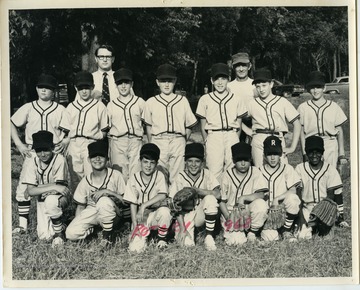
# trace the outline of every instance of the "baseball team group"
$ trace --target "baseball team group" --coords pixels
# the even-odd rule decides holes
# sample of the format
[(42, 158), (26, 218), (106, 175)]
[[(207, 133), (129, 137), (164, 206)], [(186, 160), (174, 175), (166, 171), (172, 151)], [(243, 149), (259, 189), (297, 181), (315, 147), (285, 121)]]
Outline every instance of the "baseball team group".
[[(75, 75), (74, 83), (77, 93), (74, 101), (65, 106), (53, 101), (58, 82), (52, 75), (44, 74), (39, 77), (36, 87), (38, 99), (23, 105), (11, 117), (11, 137), (24, 160), (16, 192), (19, 225), (13, 229), (13, 235), (28, 234), (31, 199), (37, 200), (37, 238), (51, 241), (52, 247), (60, 247), (67, 241), (89, 240), (97, 229), (101, 229), (101, 246), (105, 251), (117, 242), (116, 229), (128, 223), (131, 233), (126, 246), (130, 252), (143, 252), (150, 242), (163, 250), (169, 243), (169, 232), (176, 227), (174, 241), (183, 246), (193, 246), (197, 243), (196, 234), (204, 234), (204, 247), (210, 251), (216, 250), (215, 233), (223, 236), (226, 244), (236, 246), (251, 242), (283, 240), (296, 243), (299, 239), (310, 239), (315, 235), (331, 237), (334, 226), (349, 227), (343, 215), (343, 184), (336, 165), (348, 163), (344, 153), (344, 137), (342, 126), (347, 121), (347, 117), (337, 103), (325, 98), (325, 77), (320, 71), (309, 72), (306, 88), (312, 98), (300, 104), (297, 110), (286, 98), (272, 94), (273, 81), (271, 72), (267, 69), (254, 70), (253, 80), (248, 75), (252, 65), (248, 53), (240, 52), (232, 56), (232, 67), (236, 78), (230, 82), (231, 69), (226, 63), (217, 63), (211, 66), (212, 91), (201, 96), (194, 114), (186, 97), (173, 93), (177, 77), (175, 66), (168, 64), (159, 65), (156, 72), (156, 82), (160, 93), (145, 100), (133, 94), (133, 72), (126, 67), (113, 72), (114, 50), (110, 45), (102, 45), (94, 52), (98, 69), (93, 73), (81, 71)], [(299, 141), (304, 160), (294, 168), (288, 163), (288, 155), (295, 151)], [(193, 128), (199, 122), (203, 143), (192, 142), (190, 136)], [(64, 220), (64, 210), (75, 202), (76, 208), (71, 221)], [(292, 134), (286, 139), (288, 124), (292, 124)], [(20, 136), (20, 127), (25, 129), (24, 141)], [(213, 231), (218, 224), (220, 231)]]

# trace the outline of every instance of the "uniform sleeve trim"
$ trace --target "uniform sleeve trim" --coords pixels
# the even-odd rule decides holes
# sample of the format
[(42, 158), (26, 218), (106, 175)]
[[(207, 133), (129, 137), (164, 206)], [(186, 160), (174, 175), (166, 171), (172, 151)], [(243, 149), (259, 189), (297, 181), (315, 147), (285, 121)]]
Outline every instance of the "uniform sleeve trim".
[(27, 185), (39, 186), (37, 185), (39, 184), (36, 184), (28, 182), (22, 182), (22, 184)]
[(298, 114), (295, 118), (288, 122), (291, 123), (292, 123), (298, 119), (300, 119), (300, 114)]
[(339, 127), (348, 122), (348, 120), (347, 118), (344, 122), (338, 125), (335, 125), (335, 127)]
[(237, 117), (238, 118), (243, 118), (247, 116), (248, 114), (248, 112), (245, 112), (245, 113)]
[(149, 123), (147, 123), (143, 118), (142, 121), (145, 125), (149, 126), (153, 126)]
[(267, 188), (261, 188), (263, 189), (259, 189), (254, 192), (254, 193), (265, 192), (269, 191), (269, 189)]
[(74, 203), (78, 205), (87, 206), (87, 204), (85, 203), (78, 202), (77, 200), (73, 199)]
[(198, 122), (199, 121), (194, 121), (196, 122), (186, 127), (187, 128), (191, 128), (195, 126)]
[(343, 187), (343, 184), (341, 184), (339, 185), (328, 188), (327, 187), (327, 191), (330, 190), (335, 190)]
[(195, 115), (200, 118), (203, 119), (205, 119), (205, 117), (197, 113)]
[(58, 127), (59, 129), (60, 130), (66, 133), (69, 132), (70, 132), (70, 130), (60, 126)]
[(288, 188), (289, 189), (293, 187), (295, 188), (299, 186), (298, 185), (302, 182), (300, 181), (299, 181), (295, 183)]

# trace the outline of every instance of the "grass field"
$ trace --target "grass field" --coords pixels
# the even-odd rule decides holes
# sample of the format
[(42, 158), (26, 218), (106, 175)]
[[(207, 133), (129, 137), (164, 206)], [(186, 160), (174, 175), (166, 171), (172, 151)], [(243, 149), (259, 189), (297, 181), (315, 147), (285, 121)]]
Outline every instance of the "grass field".
[[(124, 234), (120, 232), (115, 246), (107, 252), (101, 252), (99, 246), (99, 239), (93, 239), (86, 243), (66, 242), (64, 247), (54, 250), (49, 242), (39, 241), (36, 237), (36, 229), (35, 202), (33, 201), (31, 211), (31, 222), (29, 235), (13, 236), (12, 245), (12, 262), (13, 280), (100, 279), (174, 279), (219, 278), (282, 278), (305, 277), (352, 277), (352, 261), (351, 228), (345, 229), (335, 228), (333, 240), (316, 237), (310, 240), (291, 244), (284, 241), (273, 242), (265, 244), (246, 244), (240, 247), (227, 247), (220, 234), (216, 239), (218, 250), (214, 252), (207, 252), (203, 246), (202, 231), (199, 236), (197, 245), (192, 248), (181, 249), (176, 243), (171, 243), (167, 250), (161, 251), (150, 245), (143, 254), (132, 254), (127, 251), (127, 235), (128, 231)], [(12, 225), (17, 226), (17, 219), (15, 197), (15, 191), (21, 166), (21, 158), (17, 151), (12, 150)], [(351, 225), (351, 212), (350, 178), (344, 181), (344, 206), (345, 218)], [(336, 99), (349, 117), (349, 109), (348, 95), (329, 96)], [(346, 155), (350, 156), (349, 123), (344, 125)], [(295, 107), (309, 98), (309, 94), (304, 94), (299, 98), (290, 98)], [(300, 162), (301, 156), (299, 149), (290, 158), (290, 163), (294, 165)], [(66, 211), (66, 217), (73, 216), (73, 206)], [(194, 133), (192, 138), (199, 141), (199, 133)]]

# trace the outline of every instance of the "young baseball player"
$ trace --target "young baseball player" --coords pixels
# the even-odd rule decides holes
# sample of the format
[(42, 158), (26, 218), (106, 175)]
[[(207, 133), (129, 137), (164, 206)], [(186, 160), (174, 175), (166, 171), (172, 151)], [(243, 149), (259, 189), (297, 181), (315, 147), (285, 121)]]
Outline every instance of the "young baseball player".
[(108, 143), (104, 139), (88, 144), (88, 156), (92, 171), (84, 177), (76, 188), (73, 199), (77, 205), (75, 217), (66, 229), (66, 238), (73, 241), (84, 239), (93, 232), (95, 226), (100, 225), (102, 228), (102, 239), (100, 243), (102, 248), (109, 248), (113, 243), (114, 236), (113, 233), (113, 227), (122, 219), (130, 219), (130, 213), (129, 205), (125, 203), (123, 197), (125, 190), (125, 183), (121, 173), (117, 170), (112, 169), (107, 167), (108, 157)]
[(218, 180), (221, 180), (222, 174), (232, 165), (231, 146), (239, 141), (240, 130), (242, 121), (241, 120), (247, 113), (242, 101), (232, 93), (227, 90), (229, 74), (229, 68), (226, 64), (220, 63), (212, 65), (211, 72), (211, 81), (214, 86), (215, 91), (201, 97), (197, 106), (196, 115), (200, 118), (201, 132), (204, 142), (206, 142), (206, 156), (207, 166), (211, 172), (215, 175)]
[(70, 192), (67, 187), (68, 181), (68, 169), (66, 160), (63, 155), (54, 153), (53, 133), (46, 131), (40, 131), (32, 135), (33, 144), (32, 149), (36, 152), (36, 156), (26, 169), (26, 173), (23, 182), (27, 187), (27, 194), (31, 197), (37, 197), (37, 232), (39, 239), (49, 239), (53, 238), (52, 243), (52, 247), (63, 244), (65, 240), (64, 227), (62, 220), (63, 209), (68, 205), (68, 196)]
[(347, 120), (347, 118), (343, 111), (335, 102), (325, 99), (324, 91), (325, 89), (325, 77), (320, 71), (314, 71), (309, 74), (309, 80), (306, 86), (312, 97), (312, 99), (299, 105), (298, 110), (300, 114), (300, 121), (302, 128), (300, 137), (303, 153), (305, 156), (305, 138), (312, 136), (320, 136), (324, 141), (324, 160), (333, 166), (336, 167), (338, 161), (345, 164), (347, 162), (344, 151), (344, 139), (342, 126)]
[[(251, 165), (251, 145), (241, 142), (233, 145), (231, 148), (234, 166), (226, 171), (223, 177), (221, 185), (221, 196), (220, 209), (222, 214), (221, 219), (222, 225), (224, 229), (224, 234), (225, 242), (229, 245), (240, 245), (248, 241), (252, 242), (257, 240), (257, 238), (260, 234), (260, 230), (267, 218), (268, 204), (264, 199), (265, 195), (268, 191), (268, 184), (259, 169)], [(246, 237), (245, 232), (239, 231), (228, 232), (226, 224), (235, 206), (246, 207), (250, 212), (251, 224)]]
[(168, 186), (165, 181), (163, 173), (157, 170), (157, 165), (160, 155), (160, 151), (159, 147), (152, 143), (145, 143), (140, 150), (141, 170), (130, 177), (127, 184), (124, 199), (125, 201), (130, 203), (132, 224), (133, 231), (130, 238), (129, 249), (132, 252), (141, 252), (145, 250), (147, 237), (150, 233), (150, 229), (157, 230), (157, 244), (158, 248), (163, 248), (167, 246), (166, 237), (170, 223), (172, 218), (168, 207), (159, 207), (158, 204), (165, 199), (168, 194)]
[(146, 101), (143, 117), (146, 127), (147, 140), (157, 145), (160, 149), (161, 154), (159, 164), (169, 170), (171, 184), (174, 180), (175, 176), (184, 168), (184, 153), (186, 142), (191, 133), (191, 128), (198, 122), (191, 109), (189, 103), (186, 97), (174, 94), (173, 91), (176, 81), (176, 68), (168, 64), (163, 64), (158, 67), (157, 72), (157, 77), (156, 82), (160, 90), (160, 94), (151, 98)]
[(177, 192), (185, 187), (191, 187), (195, 188), (198, 194), (198, 199), (194, 201), (194, 209), (186, 213), (181, 213), (176, 217), (177, 221), (175, 234), (175, 238), (179, 241), (181, 245), (190, 246), (195, 246), (194, 232), (194, 228), (206, 225), (206, 235), (204, 243), (207, 250), (216, 250), (215, 240), (214, 242), (213, 234), (219, 206), (216, 198), (220, 199), (220, 185), (216, 178), (211, 173), (208, 169), (204, 168), (204, 146), (199, 143), (186, 144), (185, 151), (185, 170), (179, 173), (174, 182), (171, 186), (169, 192), (169, 197), (174, 197)]
[(87, 155), (87, 146), (91, 143), (103, 139), (106, 135), (108, 128), (108, 118), (105, 105), (100, 101), (92, 98), (91, 93), (94, 87), (94, 83), (92, 74), (85, 71), (81, 71), (76, 74), (75, 79), (75, 87), (80, 97), (80, 99), (74, 101), (67, 106), (64, 116), (60, 124), (60, 128), (65, 132), (66, 136), (64, 140), (68, 145), (69, 164), (72, 180), (72, 184), (75, 188), (80, 179), (92, 172), (92, 168)]
[[(264, 154), (266, 163), (260, 167), (260, 171), (266, 179), (268, 183), (269, 192), (268, 193), (268, 207), (283, 204), (286, 212), (285, 223), (283, 227), (280, 230), (284, 239), (293, 242), (297, 240), (291, 231), (291, 229), (295, 219), (298, 215), (300, 208), (301, 201), (296, 193), (296, 188), (300, 183), (300, 178), (294, 169), (290, 164), (282, 164), (280, 158), (282, 155), (282, 142), (277, 136), (269, 136), (264, 141)], [(261, 236), (263, 240), (268, 241), (279, 240), (278, 230), (264, 229), (261, 232)]]
[[(11, 118), (11, 136), (18, 150), (24, 158), (23, 164), (19, 179), (19, 183), (16, 190), (16, 199), (18, 204), (19, 226), (14, 229), (12, 233), (22, 233), (27, 231), (28, 227), (29, 212), (31, 200), (26, 194), (27, 186), (23, 182), (27, 168), (36, 156), (35, 152), (31, 150), (33, 142), (32, 135), (41, 130), (45, 130), (51, 132), (54, 137), (54, 141), (55, 145), (54, 150), (55, 153), (62, 153), (66, 147), (62, 140), (63, 134), (59, 127), (65, 108), (57, 103), (53, 101), (54, 94), (57, 87), (57, 81), (52, 75), (41, 75), (37, 81), (36, 89), (38, 96), (38, 100), (27, 103), (18, 109)], [(18, 129), (25, 127), (25, 143), (20, 139)]]
[[(255, 86), (252, 84), (253, 80), (249, 76), (249, 72), (252, 66), (248, 53), (242, 52), (232, 55), (232, 66), (235, 73), (235, 78), (233, 81), (229, 82), (227, 86), (229, 91), (242, 100), (246, 107), (248, 102), (252, 100), (258, 96)], [(243, 117), (242, 120), (242, 130), (240, 134), (240, 141), (250, 143), (251, 141), (249, 136), (244, 131), (251, 132), (252, 122), (250, 117)]]
[(142, 144), (143, 132), (142, 122), (141, 118), (145, 103), (143, 99), (131, 94), (130, 90), (131, 90), (133, 82), (133, 71), (123, 68), (115, 72), (114, 75), (115, 82), (117, 86), (119, 94), (118, 98), (110, 102), (107, 106), (107, 110), (109, 118), (110, 129), (108, 134), (110, 146), (110, 161), (113, 167), (120, 170), (123, 174), (126, 183), (129, 177), (140, 170), (139, 157), (139, 152)]
[[(273, 86), (272, 76), (270, 71), (266, 69), (262, 69), (254, 72), (254, 79), (253, 84), (255, 84), (259, 97), (253, 100), (248, 103), (248, 114), (252, 119), (252, 154), (254, 164), (257, 168), (263, 165), (263, 141), (270, 135), (275, 135), (281, 139), (283, 147), (283, 151), (282, 162), (287, 162), (287, 155), (294, 152), (299, 140), (301, 127), (299, 119), (299, 114), (290, 102), (282, 97), (273, 95), (271, 90)], [(288, 131), (287, 121), (288, 122), (293, 124), (293, 134), (291, 146), (287, 148), (285, 142), (284, 136)]]
[[(302, 182), (302, 199), (303, 205), (301, 209), (306, 222), (309, 222), (310, 218), (310, 214), (314, 207), (316, 205), (325, 198), (327, 197), (336, 202), (338, 213), (337, 224), (341, 227), (346, 227), (350, 226), (344, 221), (343, 210), (343, 205), (342, 182), (340, 176), (335, 167), (334, 167), (323, 160), (324, 148), (324, 140), (318, 136), (311, 136), (305, 139), (305, 151), (308, 159), (309, 160), (296, 166), (296, 170), (300, 177)], [(313, 228), (305, 224), (299, 229), (298, 238), (309, 239), (312, 237)], [(320, 234), (325, 235), (329, 233), (326, 231)]]

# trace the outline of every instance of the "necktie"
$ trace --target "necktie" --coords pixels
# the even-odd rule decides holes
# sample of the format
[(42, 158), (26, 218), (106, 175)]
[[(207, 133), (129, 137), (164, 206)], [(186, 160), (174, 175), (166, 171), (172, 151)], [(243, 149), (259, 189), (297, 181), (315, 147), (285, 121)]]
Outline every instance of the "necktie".
[(103, 78), (102, 95), (102, 101), (106, 106), (109, 103), (110, 99), (109, 87), (107, 74), (105, 71), (103, 74)]

